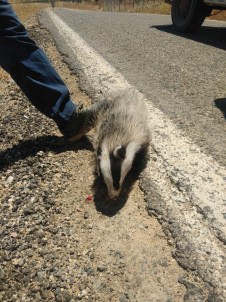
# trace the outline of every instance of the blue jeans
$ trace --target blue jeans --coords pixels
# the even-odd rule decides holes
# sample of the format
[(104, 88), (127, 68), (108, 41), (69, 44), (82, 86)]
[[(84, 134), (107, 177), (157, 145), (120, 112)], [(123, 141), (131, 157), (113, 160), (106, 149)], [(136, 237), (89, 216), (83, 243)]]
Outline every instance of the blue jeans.
[(29, 36), (26, 30), (19, 20), (12, 8), (9, 4), (7, 0), (0, 0), (0, 66), (10, 74), (13, 79), (25, 94), (32, 104), (40, 111), (48, 117), (52, 118), (58, 125), (64, 125), (64, 123), (68, 121), (76, 107), (70, 98), (70, 95), (68, 89), (44, 53)]

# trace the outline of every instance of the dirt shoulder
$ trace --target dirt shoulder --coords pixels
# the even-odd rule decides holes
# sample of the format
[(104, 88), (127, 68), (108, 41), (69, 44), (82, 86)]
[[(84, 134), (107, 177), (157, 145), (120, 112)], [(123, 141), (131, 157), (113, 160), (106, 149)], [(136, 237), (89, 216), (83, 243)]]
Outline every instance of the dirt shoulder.
[[(183, 301), (187, 290), (182, 283), (187, 273), (181, 269), (171, 255), (173, 248), (167, 240), (158, 221), (147, 214), (143, 194), (136, 182), (125, 205), (105, 204), (105, 212), (96, 207), (95, 200), (87, 200), (87, 196), (93, 194), (93, 186), (95, 182), (95, 165), (92, 146), (88, 138), (74, 144), (68, 144), (60, 135), (54, 123), (46, 118), (30, 105), (18, 87), (5, 75), (0, 87), (1, 109), (1, 182), (0, 186), (1, 198), (0, 224), (1, 230), (1, 262), (0, 275), (1, 283), (0, 301), (6, 301), (94, 301), (137, 301), (142, 302), (165, 301)], [(88, 105), (92, 101), (79, 89), (77, 76), (72, 73), (57, 50), (51, 37), (47, 31), (39, 26), (37, 17), (28, 23), (28, 29), (31, 35), (44, 50), (68, 86), (74, 101)]]

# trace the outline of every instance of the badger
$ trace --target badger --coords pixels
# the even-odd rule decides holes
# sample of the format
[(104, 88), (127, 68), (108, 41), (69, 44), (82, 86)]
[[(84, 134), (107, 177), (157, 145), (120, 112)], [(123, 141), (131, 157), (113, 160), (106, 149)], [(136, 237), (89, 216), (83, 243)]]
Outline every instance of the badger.
[(132, 89), (128, 90), (116, 90), (109, 92), (107, 97), (99, 103), (99, 109), (96, 117), (95, 134), (93, 140), (93, 144), (96, 157), (98, 175), (102, 174), (104, 181), (106, 184), (109, 198), (113, 199), (117, 198), (120, 194), (125, 178), (130, 171), (132, 167), (136, 154), (148, 147), (151, 138), (150, 129), (148, 122), (147, 109), (145, 101), (141, 99), (137, 92)]

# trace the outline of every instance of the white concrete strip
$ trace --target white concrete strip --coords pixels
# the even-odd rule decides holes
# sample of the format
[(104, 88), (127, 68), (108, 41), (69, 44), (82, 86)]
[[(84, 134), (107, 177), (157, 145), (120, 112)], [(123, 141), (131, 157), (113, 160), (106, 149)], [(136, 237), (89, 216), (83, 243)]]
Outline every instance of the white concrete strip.
[[(175, 189), (165, 172), (165, 167), (167, 164), (160, 158), (156, 159), (155, 153), (151, 154), (150, 164), (147, 169), (146, 173), (148, 178), (147, 185), (148, 187), (148, 183), (154, 184), (154, 188), (158, 191), (161, 198), (153, 201), (153, 187), (148, 193), (149, 207), (157, 211), (159, 216), (162, 216), (163, 220), (168, 223), (166, 228), (170, 230), (172, 238), (174, 238), (176, 247), (176, 257), (182, 266), (198, 273), (204, 281), (210, 283), (216, 290), (220, 296), (226, 298), (226, 276), (225, 272), (226, 268), (226, 264), (225, 260), (226, 256), (225, 246), (219, 241), (209, 227), (208, 222), (203, 219), (202, 215), (197, 212), (195, 207), (186, 202), (186, 197), (183, 192)], [(141, 185), (145, 190), (145, 185)]]
[[(207, 280), (217, 287), (221, 288), (226, 283), (224, 274), (225, 266), (224, 258), (226, 254), (222, 241), (226, 239), (226, 170), (211, 157), (201, 152), (198, 146), (189, 141), (163, 113), (152, 105), (151, 101), (147, 100), (149, 113), (150, 124), (152, 129), (153, 141), (153, 147), (158, 155), (158, 159), (156, 163), (150, 162), (146, 170), (147, 179), (149, 178), (157, 184), (161, 190), (160, 194), (166, 201), (165, 205), (167, 210), (169, 219), (172, 219), (175, 227), (180, 228), (183, 236), (177, 240), (186, 240), (195, 252), (195, 257), (197, 257), (196, 269), (200, 269), (203, 280)], [(86, 79), (97, 95), (101, 91), (103, 94), (112, 88), (131, 88), (130, 84), (126, 81), (124, 77), (118, 72), (80, 37), (57, 16), (52, 12), (48, 12), (49, 16), (56, 28), (60, 36), (64, 39), (72, 54), (78, 61)], [(202, 263), (205, 263), (207, 254), (211, 256), (208, 258), (211, 264), (211, 269), (209, 272), (204, 270)], [(177, 194), (175, 194), (170, 190), (169, 183), (169, 179), (172, 187), (172, 183), (178, 187)], [(188, 258), (188, 262), (193, 260), (194, 252)], [(140, 92), (140, 98), (146, 98)], [(224, 295), (226, 299), (225, 291)]]

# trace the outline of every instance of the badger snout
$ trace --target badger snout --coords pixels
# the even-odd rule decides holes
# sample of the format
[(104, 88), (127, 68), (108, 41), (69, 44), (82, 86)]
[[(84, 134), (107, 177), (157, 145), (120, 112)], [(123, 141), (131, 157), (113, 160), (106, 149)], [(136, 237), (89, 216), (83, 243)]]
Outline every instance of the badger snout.
[(121, 190), (121, 189), (117, 190), (108, 190), (108, 197), (111, 199), (117, 199), (115, 198), (119, 197)]
[(103, 177), (103, 179), (107, 187), (108, 195), (109, 199), (114, 199), (118, 197), (120, 193), (121, 189), (120, 174), (121, 176), (121, 164), (122, 160), (121, 159), (119, 160), (116, 156), (116, 152), (121, 152), (122, 154), (122, 148), (121, 146), (117, 146), (113, 152), (109, 150), (108, 144), (104, 143), (106, 144), (102, 144), (101, 148), (99, 148), (99, 151), (97, 157), (98, 167), (99, 165), (98, 170)]

